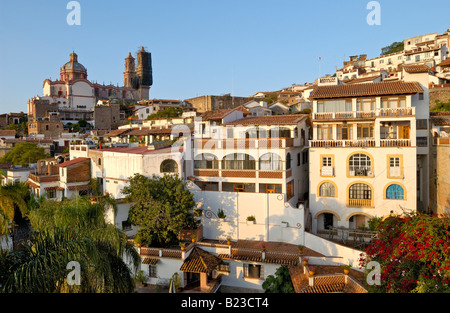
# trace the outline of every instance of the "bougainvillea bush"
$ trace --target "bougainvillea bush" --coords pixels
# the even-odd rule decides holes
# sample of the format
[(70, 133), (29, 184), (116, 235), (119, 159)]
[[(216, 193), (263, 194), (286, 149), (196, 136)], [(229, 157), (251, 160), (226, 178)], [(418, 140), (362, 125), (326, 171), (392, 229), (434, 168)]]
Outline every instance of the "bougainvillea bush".
[(450, 292), (450, 215), (436, 216), (415, 213), (402, 216), (392, 216), (384, 220), (378, 227), (378, 235), (367, 248), (365, 255), (361, 254), (360, 264), (362, 268), (371, 261), (379, 262), (381, 269), (381, 284), (368, 286), (369, 292), (378, 292), (413, 293)]

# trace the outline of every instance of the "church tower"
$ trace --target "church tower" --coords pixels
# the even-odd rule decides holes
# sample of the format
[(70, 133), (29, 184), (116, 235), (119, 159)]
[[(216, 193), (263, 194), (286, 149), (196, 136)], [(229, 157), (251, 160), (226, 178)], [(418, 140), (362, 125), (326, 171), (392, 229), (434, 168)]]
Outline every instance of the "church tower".
[(131, 54), (131, 51), (125, 60), (124, 83), (124, 87), (131, 88), (137, 88), (136, 74), (135, 65), (135, 60)]
[(145, 51), (144, 47), (141, 47), (141, 50), (137, 54), (137, 60), (136, 75), (138, 79), (139, 83), (139, 95), (140, 99), (149, 99), (149, 91), (150, 87), (153, 83), (152, 72), (151, 58), (151, 54)]

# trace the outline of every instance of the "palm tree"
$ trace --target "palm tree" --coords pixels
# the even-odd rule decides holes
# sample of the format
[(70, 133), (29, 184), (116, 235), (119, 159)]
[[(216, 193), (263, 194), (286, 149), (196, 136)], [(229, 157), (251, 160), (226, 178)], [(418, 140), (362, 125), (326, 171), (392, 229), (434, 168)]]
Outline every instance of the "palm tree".
[[(37, 208), (31, 210), (28, 216), (33, 230), (31, 240), (23, 246), (23, 251), (10, 253), (0, 258), (0, 264), (6, 264), (10, 267), (0, 268), (0, 272), (5, 271), (9, 272), (0, 283), (4, 292), (130, 292), (134, 290), (133, 273), (139, 265), (140, 257), (132, 245), (128, 243), (126, 236), (123, 232), (105, 221), (105, 203), (91, 203), (87, 197), (79, 197), (75, 199), (58, 202), (51, 200), (46, 200)], [(81, 269), (81, 286), (71, 286), (67, 284), (66, 278), (68, 274), (67, 264), (72, 261), (79, 262)]]
[(7, 233), (8, 229), (14, 220), (17, 207), (19, 209), (22, 216), (23, 217), (27, 216), (28, 212), (27, 201), (30, 195), (28, 185), (19, 181), (18, 183), (9, 183), (0, 187), (0, 238)]

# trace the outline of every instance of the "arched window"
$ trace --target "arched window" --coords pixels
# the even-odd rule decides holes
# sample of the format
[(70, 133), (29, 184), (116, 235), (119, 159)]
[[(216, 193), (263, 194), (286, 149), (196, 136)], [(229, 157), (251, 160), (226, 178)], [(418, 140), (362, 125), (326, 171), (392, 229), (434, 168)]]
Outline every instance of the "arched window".
[(350, 157), (348, 166), (349, 168), (349, 176), (369, 176), (369, 172), (373, 171), (372, 170), (372, 163), (371, 159), (368, 155), (360, 153), (356, 153), (358, 154), (355, 154)]
[(281, 160), (279, 155), (272, 153), (266, 153), (259, 158), (259, 170), (268, 171), (274, 171), (281, 170)]
[(325, 182), (321, 184), (319, 188), (319, 196), (322, 197), (334, 197), (336, 196), (336, 192), (335, 187), (332, 183), (328, 182)]
[(403, 188), (399, 185), (395, 184), (393, 184), (389, 186), (388, 187), (386, 190), (386, 198), (389, 199), (398, 199), (403, 200), (404, 198), (404, 192)]
[(194, 160), (194, 168), (197, 169), (218, 169), (219, 167), (219, 162), (214, 154), (206, 153), (205, 154), (201, 154), (196, 156)]
[(249, 155), (248, 154), (238, 153), (233, 153), (235, 154), (230, 154), (224, 157), (222, 161), (222, 169), (229, 170), (255, 170), (255, 159)]
[(165, 160), (161, 163), (160, 170), (161, 173), (174, 173), (178, 172), (178, 167), (177, 162), (171, 159), (166, 159), (168, 160)]
[(366, 200), (372, 199), (372, 192), (371, 187), (363, 183), (357, 183), (350, 186), (349, 191), (349, 199), (368, 199)]
[(289, 152), (286, 156), (286, 170), (290, 169), (291, 167), (291, 156)]
[(372, 190), (370, 186), (364, 183), (355, 183), (349, 187), (348, 198), (348, 206), (351, 207), (372, 207)]

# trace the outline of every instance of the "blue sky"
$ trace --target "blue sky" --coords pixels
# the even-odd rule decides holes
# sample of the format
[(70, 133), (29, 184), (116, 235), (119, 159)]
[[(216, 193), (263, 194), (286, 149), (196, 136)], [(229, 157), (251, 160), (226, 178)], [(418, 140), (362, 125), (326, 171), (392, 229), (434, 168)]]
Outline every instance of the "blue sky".
[[(12, 1), (0, 0), (0, 113), (26, 111), (26, 100), (42, 93), (42, 83), (46, 78), (59, 79), (59, 69), (67, 61), (73, 49), (78, 54), (79, 62), (88, 68), (88, 80), (123, 85), (124, 59), (130, 50), (134, 55), (141, 45), (152, 53), (154, 84), (150, 91), (150, 98), (184, 99), (202, 95), (231, 93), (236, 96), (249, 96), (259, 91), (277, 90), (295, 83), (311, 82), (320, 75), (333, 72), (351, 55), (366, 54), (370, 57), (379, 56), (382, 47), (409, 37), (434, 32), (443, 32), (450, 27), (450, 4), (448, 0), (413, 1), (388, 0), (378, 1), (381, 6), (381, 26), (369, 26), (366, 21), (368, 0), (318, 0), (314, 1), (284, 0), (273, 1), (263, 0), (191, 0), (147, 1), (79, 0), (81, 8), (81, 26), (69, 26), (66, 21), (68, 0), (28, 1)], [(322, 59), (319, 67), (319, 55)]]

